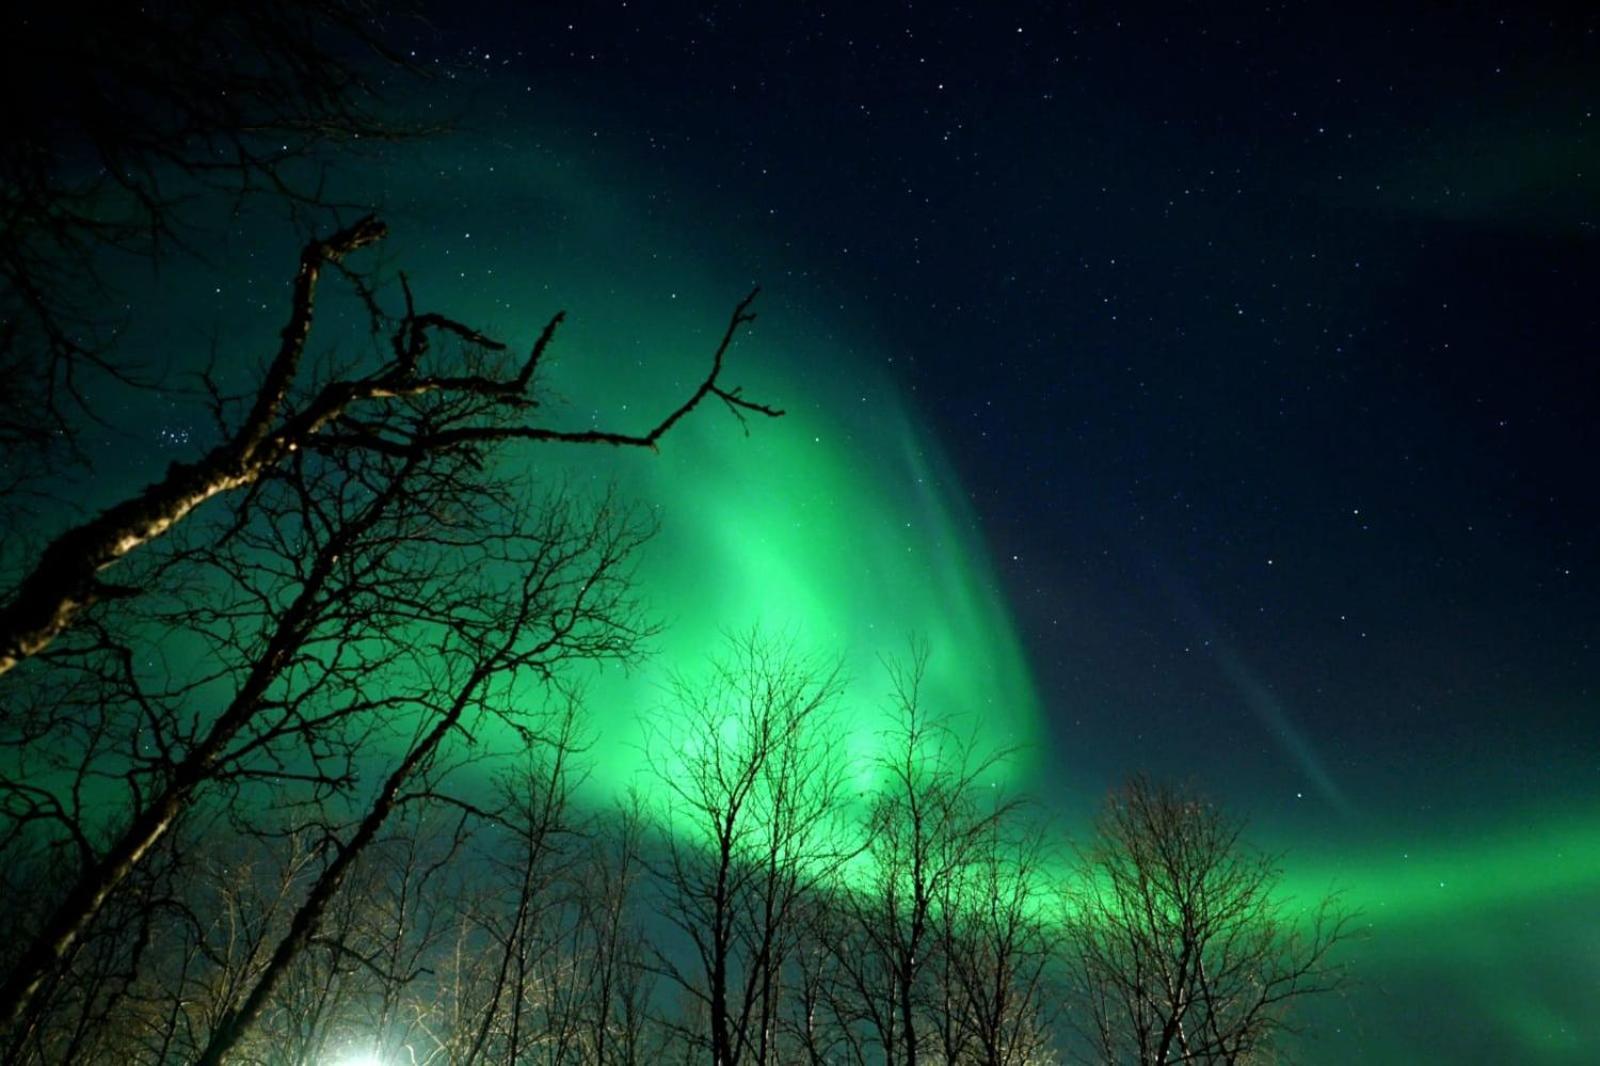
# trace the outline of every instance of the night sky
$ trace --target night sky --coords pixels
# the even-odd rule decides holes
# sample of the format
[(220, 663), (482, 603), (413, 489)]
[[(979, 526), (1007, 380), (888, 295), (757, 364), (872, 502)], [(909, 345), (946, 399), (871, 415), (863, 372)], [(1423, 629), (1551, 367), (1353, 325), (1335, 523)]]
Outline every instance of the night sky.
[[(1318, 1006), (1306, 1062), (1600, 1062), (1600, 451), (1600, 19), (1518, 6), (1354, 14), (1344, 6), (1098, 10), (1060, 5), (698, 3), (540, 4), (520, 12), (456, 3), (403, 32), (437, 82), (420, 92), (430, 116), (457, 120), (459, 133), (383, 151), (383, 166), (340, 178), (386, 206), (391, 263), (407, 268), (423, 302), (517, 340), (566, 307), (555, 383), (573, 422), (641, 423), (697, 370), (738, 298), (759, 282), (761, 321), (737, 346), (731, 377), (790, 417), (741, 429), (711, 410), (651, 455), (549, 460), (570, 475), (615, 482), (656, 506), (663, 532), (641, 576), (667, 624), (663, 660), (700, 652), (718, 628), (774, 621), (849, 656), (864, 700), (880, 694), (872, 661), (919, 632), (931, 641), (938, 695), (1030, 753), (1016, 775), (1066, 827), (1082, 826), (1105, 789), (1137, 769), (1196, 783), (1250, 820), (1253, 840), (1285, 852), (1286, 885), (1307, 897), (1337, 886), (1365, 916), (1349, 994)], [(295, 238), (241, 223), (234, 268), (190, 282), (237, 335), (272, 337)], [(650, 698), (601, 687), (595, 720), (618, 732)], [(191, 442), (176, 398), (147, 458), (162, 464)], [(596, 778), (621, 787), (634, 767), (620, 754)]]

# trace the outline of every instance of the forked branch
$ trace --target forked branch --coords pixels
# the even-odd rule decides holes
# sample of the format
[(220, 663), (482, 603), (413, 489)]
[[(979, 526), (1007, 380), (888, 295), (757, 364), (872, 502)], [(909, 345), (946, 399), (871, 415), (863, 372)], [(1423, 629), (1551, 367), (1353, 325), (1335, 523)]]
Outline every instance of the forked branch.
[(678, 422), (713, 395), (742, 421), (748, 412), (778, 418), (782, 410), (744, 398), (739, 388), (721, 384), (725, 357), (740, 328), (755, 320), (750, 308), (759, 290), (753, 290), (734, 309), (704, 379), (679, 405), (642, 434), (600, 429), (568, 431), (515, 418), (454, 427), (431, 435), (412, 432), (395, 414), (393, 401), (434, 393), (487, 399), (518, 413), (538, 407), (532, 394), (536, 370), (564, 316), (552, 317), (514, 376), (429, 374), (421, 366), (433, 335), (442, 334), (481, 351), (503, 351), (504, 345), (465, 325), (432, 312), (417, 313), (407, 286), (406, 309), (392, 336), (393, 357), (372, 375), (326, 382), (299, 405), (292, 402), (313, 324), (316, 293), (323, 268), (387, 236), (386, 224), (370, 216), (329, 237), (312, 241), (303, 249), (280, 347), (267, 369), (242, 425), (194, 464), (172, 464), (164, 478), (54, 539), (0, 609), (0, 675), (40, 652), (69, 627), (80, 612), (100, 600), (137, 594), (138, 589), (110, 585), (99, 575), (130, 552), (159, 537), (208, 499), (254, 483), (297, 449), (314, 446), (369, 448), (412, 455), (466, 445), (518, 440), (653, 448)]

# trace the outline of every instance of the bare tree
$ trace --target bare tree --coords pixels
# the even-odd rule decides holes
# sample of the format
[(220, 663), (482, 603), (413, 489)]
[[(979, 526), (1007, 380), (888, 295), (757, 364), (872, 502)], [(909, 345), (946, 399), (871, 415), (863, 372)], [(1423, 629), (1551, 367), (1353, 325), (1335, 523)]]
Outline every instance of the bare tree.
[[(0, 742), (21, 760), (47, 758), (56, 762), (44, 775), (18, 762), (0, 777), (12, 828), (52, 824), (75, 843), (80, 875), (0, 984), (0, 1027), (14, 1021), (111, 893), (206, 786), (267, 764), (279, 778), (291, 773), (273, 753), (288, 744), (310, 761), (293, 770), (326, 792), (341, 790), (352, 776), (350, 735), (412, 699), (378, 692), (372, 679), (428, 659), (421, 647), (395, 638), (424, 625), (468, 636), (493, 631), (484, 603), (456, 597), (442, 573), (471, 573), (461, 561), (472, 554), (501, 573), (520, 565), (547, 581), (587, 552), (618, 568), (642, 533), (610, 516), (583, 532), (563, 505), (540, 517), (485, 475), (491, 449), (513, 441), (651, 446), (707, 397), (716, 396), (737, 413), (779, 414), (719, 384), (724, 357), (738, 328), (751, 319), (748, 297), (735, 311), (700, 385), (646, 432), (552, 429), (530, 421), (536, 370), (561, 316), (552, 319), (526, 359), (511, 369), (498, 364), (504, 346), (446, 318), (407, 307), (393, 329), (390, 357), (374, 371), (299, 381), (320, 268), (383, 235), (382, 224), (367, 220), (305, 249), (282, 346), (229, 438), (193, 465), (176, 464), (162, 481), (55, 539), (0, 613), (0, 671), (43, 651), (100, 599), (104, 618), (148, 587), (175, 626), (199, 621), (218, 666), (167, 691), (152, 691), (146, 646), (99, 623), (17, 681), (35, 710), (0, 716)], [(84, 833), (83, 783), (93, 777), (121, 781), (128, 797), (127, 820), (103, 847)], [(472, 688), (505, 670), (548, 669), (545, 652), (610, 654), (616, 644), (578, 635), (597, 620), (585, 605), (531, 663), (511, 653)], [(113, 589), (97, 575), (130, 552), (181, 527), (193, 532), (172, 555), (151, 559), (131, 586)], [(202, 502), (239, 489), (238, 506), (202, 528), (183, 524)], [(552, 595), (575, 592), (565, 575), (554, 588), (534, 582), (522, 607), (553, 612)], [(196, 564), (237, 593), (221, 607), (204, 576), (178, 587), (173, 576)], [(226, 681), (234, 692), (214, 714), (196, 715), (188, 701)], [(463, 347), (442, 356), (431, 349), (439, 335)], [(227, 425), (230, 406), (219, 398), (217, 420)], [(591, 587), (576, 602), (596, 603)], [(625, 630), (637, 619), (610, 620)]]
[(1089, 1044), (1085, 1061), (1150, 1065), (1174, 1063), (1234, 1064), (1261, 1060), (1292, 1027), (1297, 1001), (1338, 988), (1344, 976), (1333, 951), (1349, 935), (1350, 918), (1331, 896), (1299, 907), (1280, 897), (1278, 860), (1249, 848), (1241, 839), (1242, 823), (1191, 792), (1136, 777), (1108, 798), (1083, 856), (1074, 902), (1069, 969), (1082, 1015), (1077, 1025)]
[(679, 682), (674, 713), (667, 715), (651, 745), (653, 768), (666, 800), (664, 855), (655, 872), (663, 896), (662, 913), (692, 944), (693, 966), (678, 965), (669, 948), (657, 952), (661, 970), (704, 1010), (706, 1045), (698, 1050), (717, 1066), (762, 1065), (775, 1061), (784, 972), (800, 934), (799, 913), (805, 899), (846, 857), (841, 821), (842, 767), (835, 738), (834, 704), (840, 689), (839, 668), (811, 661), (753, 631), (730, 640), (726, 656), (715, 664), (708, 683)]
[(936, 912), (940, 943), (937, 959), (941, 1009), (935, 1013), (946, 1062), (969, 1061), (987, 1066), (1023, 1066), (1044, 1061), (1052, 1040), (1053, 1006), (1057, 1000), (1051, 969), (1060, 947), (1061, 896), (1050, 876), (1051, 841), (1043, 824), (1025, 821), (1020, 817), (992, 820), (971, 852), (963, 872), (946, 882)]
[[(24, 888), (13, 937), (0, 952), (0, 1035), (13, 1042), (60, 1030), (69, 999), (82, 1032), (110, 1026), (112, 1003), (131, 989), (154, 1005), (162, 998), (138, 979), (157, 906), (153, 862), (195, 808), (250, 832), (255, 806), (267, 800), (319, 843), (282, 903), (294, 913), (288, 929), (260, 924), (244, 957), (213, 956), (211, 915), (191, 912), (168, 978), (187, 989), (199, 972), (225, 971), (214, 1018), (179, 1009), (149, 1023), (159, 1047), (236, 1040), (333, 925), (328, 958), (361, 937), (359, 909), (342, 909), (341, 889), (452, 746), (490, 716), (523, 729), (507, 702), (513, 678), (551, 682), (567, 660), (628, 655), (650, 628), (624, 593), (626, 560), (649, 530), (609, 504), (585, 521), (581, 506), (497, 481), (495, 448), (517, 442), (651, 447), (710, 396), (739, 416), (781, 414), (722, 384), (722, 363), (755, 295), (737, 305), (703, 379), (639, 430), (565, 430), (545, 421), (538, 402), (539, 366), (562, 316), (554, 316), (523, 359), (506, 360), (502, 344), (443, 315), (418, 310), (402, 276), (399, 314), (386, 316), (372, 282), (349, 267), (349, 257), (387, 234), (370, 215), (304, 245), (279, 342), (247, 396), (226, 397), (206, 378), (219, 443), (192, 462), (174, 463), (159, 481), (52, 537), (34, 557), (10, 558), (0, 608), (0, 860), (37, 854), (54, 876)], [(70, 1), (23, 17), (5, 41), (7, 99), (30, 104), (10, 117), (0, 167), (0, 498), (24, 477), (12, 462), (74, 448), (78, 426), (99, 416), (85, 380), (144, 381), (117, 347), (103, 266), (216, 253), (213, 213), (263, 189), (305, 233), (354, 207), (328, 201), (321, 179), (327, 148), (423, 132), (383, 113), (379, 82), (410, 67), (386, 43), (376, 13), (361, 0), (305, 0), (228, 10), (194, 0), (95, 11)], [(340, 365), (309, 355), (319, 286), (330, 268), (348, 277), (387, 343)], [(379, 768), (364, 751), (394, 739), (397, 721), (415, 725), (396, 766)], [(361, 964), (391, 994), (401, 967)]]
[(484, 514), (489, 501), (479, 498), (456, 514), (466, 540), (435, 532), (446, 551), (424, 547), (407, 565), (420, 565), (428, 579), (418, 588), (381, 579), (374, 587), (409, 615), (408, 632), (390, 632), (385, 644), (407, 649), (406, 671), (394, 674), (384, 699), (398, 703), (394, 716), (410, 724), (411, 736), (347, 834), (343, 833), (253, 987), (223, 1021), (197, 1062), (217, 1064), (250, 1028), (299, 954), (311, 943), (346, 877), (395, 811), (412, 798), (436, 794), (439, 786), (430, 776), (455, 743), (477, 737), (486, 730), (504, 730), (530, 744), (537, 739), (527, 704), (529, 693), (557, 685), (570, 663), (634, 659), (641, 636), (651, 633), (631, 595), (630, 558), (650, 532), (625, 514), (603, 508), (592, 517), (547, 503)]
[(369, 1041), (383, 1053), (420, 1062), (532, 1062), (636, 1066), (660, 1048), (647, 1014), (650, 987), (639, 917), (633, 910), (634, 886), (642, 871), (643, 820), (638, 809), (624, 809), (615, 820), (580, 821), (569, 799), (581, 771), (575, 770), (577, 707), (570, 704), (568, 714), (552, 718), (540, 744), (502, 777), (504, 803), (482, 813), (472, 849), (457, 857), (449, 910), (456, 937), (432, 939), (412, 972), (429, 971), (406, 985), (396, 1015), (406, 1018), (404, 1028)]
[(112, 904), (103, 909), (75, 947), (68, 971), (58, 975), (42, 992), (49, 1009), (35, 1013), (27, 1025), (14, 1027), (0, 1047), (0, 1055), (7, 1063), (96, 1061), (119, 1054), (137, 1038), (127, 1024), (146, 1020), (144, 975), (165, 951), (164, 934), (186, 917), (173, 891), (184, 865), (180, 842), (170, 838), (127, 884)]
[(578, 894), (577, 935), (590, 943), (586, 956), (592, 961), (583, 969), (587, 988), (588, 1061), (598, 1066), (641, 1066), (655, 1051), (649, 1012), (654, 984), (648, 965), (647, 940), (638, 909), (639, 883), (646, 873), (644, 858), (647, 825), (642, 798), (635, 794), (598, 828), (588, 863), (582, 868), (583, 890)]
[(963, 879), (994, 840), (996, 831), (1018, 810), (1018, 801), (996, 791), (993, 779), (1009, 752), (980, 750), (972, 739), (958, 734), (949, 720), (924, 707), (921, 687), (927, 660), (926, 646), (916, 645), (908, 662), (889, 664), (899, 722), (888, 736), (879, 769), (882, 782), (872, 800), (864, 872), (834, 894), (845, 917), (821, 934), (837, 976), (847, 987), (831, 996), (837, 1022), (855, 1061), (866, 1061), (871, 1047), (884, 1063), (915, 1066), (935, 1032), (954, 1050), (959, 1031), (950, 1014), (959, 1007), (942, 988), (929, 988), (928, 974), (941, 946), (939, 922), (941, 905), (955, 905)]
[(501, 781), (503, 797), (495, 820), (501, 844), (488, 857), (499, 888), (489, 907), (479, 907), (471, 916), (481, 927), (492, 972), (476, 1010), (479, 1016), (462, 1038), (461, 1063), (517, 1061), (542, 1039), (564, 1045), (572, 1042), (576, 1024), (572, 1003), (579, 983), (572, 974), (562, 972), (567, 961), (561, 929), (570, 892), (564, 881), (577, 849), (577, 828), (570, 801), (578, 779), (571, 765), (579, 751), (578, 701), (569, 694), (559, 715), (552, 715), (537, 742), (521, 753)]
[[(445, 804), (417, 802), (405, 804), (354, 866), (312, 938), (291, 965), (238, 1056), (298, 1063), (320, 1063), (349, 1048), (401, 1049), (417, 1037), (414, 1004), (449, 930), (463, 865), (458, 861), (479, 819)], [(185, 1062), (197, 1058), (227, 1013), (256, 979), (296, 912), (294, 904), (328, 859), (318, 854), (283, 905), (259, 952), (259, 965), (233, 986), (199, 1042), (186, 1051)], [(274, 840), (262, 841), (270, 855)]]
[[(417, 1005), (453, 926), (462, 879), (471, 875), (462, 855), (484, 826), (474, 811), (448, 803), (421, 799), (406, 806), (388, 829), (388, 839), (369, 865), (375, 868), (356, 909), (360, 924), (354, 944), (321, 935), (311, 945), (331, 960), (343, 959), (365, 974), (374, 993), (369, 995), (359, 1032), (370, 1034), (381, 1048), (407, 1048), (426, 1038)], [(345, 897), (357, 896), (357, 892), (346, 889)]]
[[(297, 912), (299, 902), (328, 860), (326, 839), (308, 831), (230, 833), (224, 824), (168, 836), (164, 848), (180, 841), (186, 862), (156, 871), (146, 864), (118, 891), (86, 933), (48, 1006), (7, 1050), (7, 1062), (111, 1061), (154, 1064), (195, 1061), (229, 1013), (257, 981)], [(435, 970), (448, 950), (447, 936), (469, 865), (459, 860), (475, 817), (446, 804), (411, 803), (355, 866), (306, 949), (294, 960), (249, 1037), (235, 1051), (241, 1061), (316, 1063), (349, 1049), (429, 1047), (424, 1007)], [(157, 873), (164, 891), (156, 895), (141, 887)]]

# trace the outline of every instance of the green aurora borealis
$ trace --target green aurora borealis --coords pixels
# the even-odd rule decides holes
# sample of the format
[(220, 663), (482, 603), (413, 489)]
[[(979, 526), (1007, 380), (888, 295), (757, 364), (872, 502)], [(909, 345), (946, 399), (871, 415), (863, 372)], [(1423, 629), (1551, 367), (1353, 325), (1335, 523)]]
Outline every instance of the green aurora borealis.
[[(888, 721), (880, 658), (902, 653), (913, 635), (930, 645), (929, 704), (978, 727), (982, 743), (1023, 748), (1004, 785), (1034, 794), (1069, 835), (1082, 829), (1099, 797), (1095, 751), (1063, 749), (1047, 722), (1073, 709), (1044, 704), (997, 571), (998, 559), (947, 456), (964, 442), (935, 438), (917, 404), (915, 366), (863, 309), (821, 305), (810, 277), (822, 267), (722, 220), (710, 193), (628, 181), (640, 161), (546, 132), (507, 143), (468, 135), (389, 168), (389, 258), (407, 268), (420, 301), (521, 347), (557, 308), (569, 311), (549, 365), (550, 417), (564, 424), (641, 429), (697, 380), (734, 302), (759, 281), (758, 321), (733, 347), (727, 380), (788, 413), (779, 421), (751, 420), (747, 432), (721, 408), (709, 405), (671, 433), (657, 454), (546, 448), (510, 460), (533, 463), (542, 478), (596, 494), (609, 486), (652, 511), (661, 529), (639, 563), (640, 592), (665, 627), (640, 671), (594, 676), (587, 687), (592, 801), (606, 804), (640, 782), (647, 720), (660, 710), (673, 671), (696, 672), (724, 632), (758, 625), (846, 662), (848, 750), (863, 765)], [(1282, 853), (1287, 895), (1308, 900), (1335, 888), (1361, 914), (1365, 935), (1345, 949), (1357, 982), (1345, 999), (1317, 1007), (1318, 1038), (1302, 1054), (1311, 1063), (1460, 1061), (1567, 1062), (1600, 1044), (1600, 1015), (1591, 1009), (1600, 979), (1600, 813), (1551, 801), (1452, 809), (1421, 821), (1386, 820), (1379, 798), (1350, 789), (1350, 811), (1279, 817), (1269, 797), (1254, 816), (1258, 844)], [(281, 320), (281, 285), (293, 245), (275, 235), (249, 263), (250, 281), (219, 293), (215, 313), (268, 339)], [(318, 328), (325, 343), (360, 324), (355, 310), (331, 299)], [(1316, 756), (1290, 750), (1263, 725), (1259, 743), (1291, 762)]]
[[(927, 692), (934, 703), (981, 723), (985, 743), (1027, 752), (1007, 764), (1017, 773), (1040, 754), (1042, 732), (1034, 684), (975, 522), (936, 442), (919, 425), (894, 379), (866, 368), (880, 363), (774, 288), (756, 302), (757, 322), (738, 338), (730, 356), (727, 381), (787, 412), (777, 422), (756, 418), (743, 427), (719, 405), (708, 405), (672, 431), (657, 453), (550, 447), (514, 457), (580, 492), (610, 490), (651, 510), (660, 528), (638, 565), (642, 598), (664, 626), (646, 668), (628, 675), (614, 669), (589, 680), (586, 700), (597, 737), (592, 778), (602, 794), (620, 795), (639, 781), (645, 737), (640, 724), (661, 705), (670, 676), (696, 673), (727, 632), (757, 627), (822, 656), (841, 656), (852, 684), (848, 751), (865, 767), (885, 726), (881, 660), (905, 654), (913, 637), (930, 647)], [(555, 225), (538, 233), (539, 254), (472, 261), (471, 284), (418, 269), (413, 284), (434, 304), (516, 342), (533, 335), (553, 308), (570, 310), (552, 352), (546, 387), (556, 399), (548, 416), (561, 424), (636, 429), (647, 425), (697, 381), (733, 305), (751, 284), (682, 253), (697, 241), (665, 233), (617, 208), (617, 199), (556, 152), (529, 152), (498, 158), (493, 173), (518, 173), (514, 189), (465, 193), (466, 202), (503, 202), (506, 195), (529, 199)], [(508, 293), (537, 295), (509, 310), (498, 302)], [(409, 230), (403, 214), (395, 218), (398, 243)], [(482, 224), (463, 219), (462, 234)]]
[[(865, 834), (904, 845), (903, 811), (873, 805), (904, 753), (898, 669), (926, 652), (918, 710), (948, 726), (923, 767), (963, 748), (976, 803), (1017, 801), (1016, 834), (1050, 841), (1025, 896), (1051, 920), (1067, 919), (1106, 791), (1137, 775), (1214, 800), (1280, 873), (1275, 918), (1324, 931), (1331, 896), (1349, 931), (1331, 960), (1349, 969), (1291, 1010), (1298, 1029), (1260, 1059), (1308, 1066), (1595, 1066), (1600, 1063), (1600, 5), (745, 4), (739, 0), (25, 6), (9, 21), (8, 142), (0, 146), (0, 567), (9, 619), (33, 612), (30, 571), (67, 597), (41, 599), (76, 611), (68, 639), (7, 670), (1, 688), (6, 984), (45, 1005), (1, 1027), (3, 1060), (191, 1059), (283, 930), (277, 958), (299, 956), (253, 1036), (267, 1059), (693, 1059), (716, 968), (703, 950), (727, 929), (721, 888), (777, 869), (681, 859), (719, 830), (800, 855), (825, 836), (846, 863), (835, 885), (891, 910), (902, 901)], [(745, 937), (738, 980), (786, 1018), (746, 1029), (784, 1060), (812, 1030), (814, 999), (884, 944), (803, 893), (777, 939)], [(695, 757), (742, 736), (739, 640), (826, 679), (825, 744), (778, 747), (782, 771), (696, 775)], [(431, 416), (641, 434), (702, 382), (739, 301), (759, 288), (716, 383), (784, 415), (733, 412), (710, 395), (653, 448), (500, 441), (481, 452)], [(407, 364), (401, 335), (385, 335), (408, 298), (433, 331), (419, 391), (368, 378), (384, 415), (368, 423), (354, 408), (318, 425), (323, 448), (281, 433), (305, 396), (338, 397), (377, 365)], [(976, 1030), (987, 1004), (959, 963), (1002, 961), (990, 932), (1003, 907), (962, 929), (961, 953), (916, 949), (934, 1020)], [(851, 973), (828, 1055), (873, 1066), (911, 1014), (846, 1050), (877, 968)], [(500, 355), (456, 348), (455, 323), (524, 355), (556, 313), (565, 317), (531, 379), (498, 376)], [(302, 260), (312, 235), (376, 233), (352, 222), (371, 212), (388, 234), (340, 263)], [(1066, 1066), (1089, 989), (1048, 985)], [(825, 780), (844, 794), (822, 821), (786, 804), (790, 780)], [(960, 892), (912, 895), (940, 907), (988, 903), (991, 871), (960, 867)], [(138, 546), (100, 572), (78, 562), (86, 541)], [(59, 534), (118, 503), (111, 539)], [(301, 280), (321, 270), (303, 358)], [(534, 783), (555, 736), (566, 782)], [(281, 424), (216, 447), (260, 410)], [(269, 367), (294, 364), (286, 400), (273, 404)], [(262, 440), (287, 479), (245, 465)], [(1194, 1014), (1166, 1028), (1188, 1052)]]
[[(602, 794), (619, 794), (639, 779), (643, 718), (660, 708), (667, 674), (697, 669), (722, 632), (756, 624), (789, 633), (807, 648), (844, 655), (852, 682), (846, 697), (853, 753), (866, 760), (885, 721), (880, 656), (903, 652), (910, 634), (925, 636), (931, 648), (930, 703), (980, 725), (984, 742), (1026, 747), (1011, 786), (1032, 791), (1069, 830), (1083, 825), (1098, 796), (1062, 769), (1093, 762), (1094, 752), (1051, 752), (1029, 666), (994, 574), (994, 560), (943, 451), (906, 398), (907, 379), (875, 368), (902, 365), (874, 346), (871, 322), (803, 306), (805, 265), (769, 251), (730, 263), (714, 223), (687, 228), (682, 218), (716, 216), (688, 195), (663, 221), (636, 206), (651, 197), (611, 186), (631, 161), (580, 166), (581, 150), (480, 154), (475, 171), (447, 174), (453, 199), (463, 204), (528, 200), (545, 223), (528, 252), (505, 246), (470, 252), (465, 276), (417, 270), (416, 285), (435, 304), (508, 337), (527, 338), (554, 307), (569, 308), (550, 381), (574, 424), (643, 425), (699, 372), (730, 307), (754, 279), (766, 283), (757, 324), (733, 349), (730, 380), (789, 412), (780, 422), (752, 421), (747, 434), (721, 409), (706, 409), (671, 435), (657, 455), (576, 450), (536, 459), (576, 483), (611, 484), (654, 509), (662, 528), (639, 568), (643, 592), (667, 626), (646, 669), (632, 676), (601, 677), (590, 687), (594, 781)], [(1423, 837), (1358, 812), (1372, 803), (1357, 795), (1354, 814), (1329, 816), (1316, 837), (1267, 819), (1255, 840), (1284, 854), (1285, 893), (1308, 900), (1335, 888), (1362, 915), (1363, 937), (1345, 949), (1357, 981), (1346, 999), (1318, 1006), (1319, 1035), (1306, 1062), (1428, 1062), (1444, 1048), (1477, 1047), (1487, 1061), (1558, 1062), (1600, 1042), (1600, 1019), (1589, 1009), (1600, 950), (1600, 819), (1594, 812), (1535, 805), (1510, 814), (1451, 813), (1453, 823)], [(473, 214), (441, 220), (436, 201), (421, 211), (454, 260), (474, 248), (449, 239), (454, 223), (464, 235), (490, 221)], [(414, 229), (398, 216), (394, 252), (406, 259)], [(1451, 1017), (1473, 1036), (1446, 1032)]]

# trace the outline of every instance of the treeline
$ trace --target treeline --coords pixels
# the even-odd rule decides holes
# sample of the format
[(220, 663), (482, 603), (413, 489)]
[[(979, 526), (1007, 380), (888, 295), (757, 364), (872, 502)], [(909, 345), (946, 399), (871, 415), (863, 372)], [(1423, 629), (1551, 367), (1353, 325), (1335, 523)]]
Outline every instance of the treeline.
[[(312, 920), (306, 910), (370, 813), (370, 789), (330, 798), (319, 808), (250, 802), (295, 795), (296, 783), (199, 802), (114, 891), (7, 1034), (6, 1062), (515, 1063), (843, 1063), (1254, 1062), (1277, 1048), (1298, 997), (1334, 986), (1341, 973), (1328, 955), (1345, 925), (1325, 904), (1310, 914), (1287, 913), (1273, 897), (1275, 865), (1239, 843), (1238, 824), (1196, 796), (1135, 779), (1107, 800), (1094, 835), (1070, 853), (1034, 808), (997, 786), (1004, 752), (989, 751), (922, 704), (920, 652), (893, 669), (893, 726), (864, 765), (841, 750), (842, 687), (837, 669), (751, 634), (733, 640), (705, 675), (680, 682), (658, 721), (651, 775), (628, 804), (598, 812), (580, 799), (591, 755), (580, 702), (563, 697), (519, 717), (518, 749), (487, 756), (463, 744), (401, 792), (380, 832), (360, 848)], [(5, 962), (12, 963), (71, 886), (55, 849), (13, 833), (6, 850)]]
[[(982, 765), (959, 766), (929, 723), (908, 708), (904, 792), (887, 791), (864, 805), (846, 792), (831, 740), (837, 685), (787, 656), (749, 640), (714, 678), (673, 709), (675, 740), (657, 778), (630, 807), (596, 815), (576, 801), (586, 761), (580, 708), (571, 702), (523, 720), (534, 741), (494, 771), (494, 790), (471, 803), (448, 796), (442, 780), (407, 797), (380, 837), (363, 852), (229, 1057), (231, 1061), (564, 1063), (868, 1061), (1042, 1061), (1055, 996), (1045, 991), (1060, 918), (1034, 896), (1043, 844), (978, 778)], [(100, 912), (12, 1039), (8, 1061), (195, 1062), (267, 970), (350, 828), (283, 818), (281, 833), (264, 812), (195, 811)], [(16, 901), (6, 944), (19, 944), (56, 897), (41, 856), (8, 864)]]

